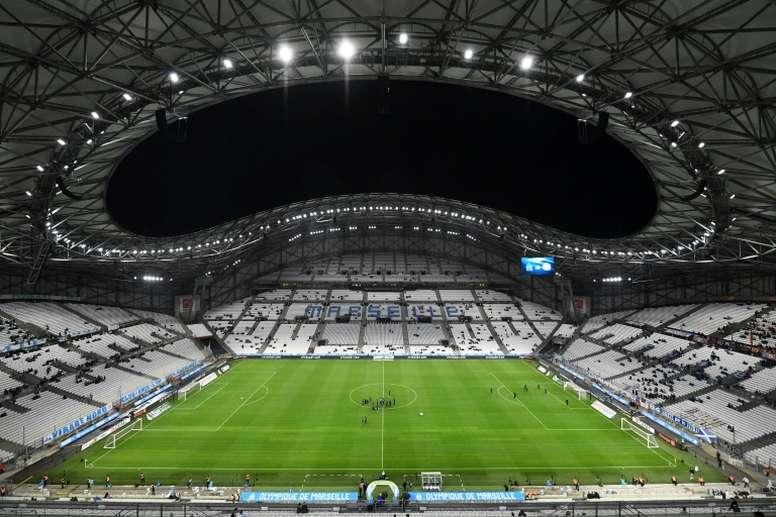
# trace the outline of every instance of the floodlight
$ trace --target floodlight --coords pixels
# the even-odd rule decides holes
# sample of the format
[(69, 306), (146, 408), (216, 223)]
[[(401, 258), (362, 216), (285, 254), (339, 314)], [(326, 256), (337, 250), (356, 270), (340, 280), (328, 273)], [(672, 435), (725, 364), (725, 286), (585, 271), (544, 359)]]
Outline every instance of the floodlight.
[(228, 58), (224, 58), (222, 62), (225, 69), (229, 70), (233, 68), (233, 62)]
[(403, 32), (399, 34), (399, 43), (403, 45), (407, 44), (409, 39), (407, 33)]
[(679, 125), (680, 121), (676, 119), (670, 123), (670, 127), (674, 128), (675, 127)]
[(122, 96), (124, 99), (124, 100), (128, 101), (128, 102), (133, 100), (133, 98), (130, 94), (125, 92)]
[(700, 142), (697, 147), (700, 149), (704, 148), (706, 144), (704, 143), (706, 142)]
[(585, 74), (578, 74), (575, 79), (577, 83), (582, 83), (585, 79)]
[(175, 84), (176, 83), (180, 80), (179, 75), (174, 71), (173, 71), (169, 73), (168, 77), (171, 83)]
[(59, 137), (56, 141), (60, 146), (64, 146), (66, 145), (66, 141), (64, 139), (60, 138)]
[(340, 42), (337, 51), (338, 55), (347, 61), (351, 59), (355, 54), (356, 50), (352, 43), (349, 40), (345, 39)]
[(464, 57), (467, 61), (468, 60), (472, 59), (473, 55), (473, 50), (471, 49), (466, 49), (464, 52)]
[(278, 49), (277, 55), (281, 62), (287, 64), (291, 62), (293, 58), (293, 52), (291, 48), (286, 45), (281, 45)]
[(533, 67), (534, 63), (534, 58), (532, 55), (528, 54), (521, 58), (519, 65), (520, 69), (525, 71), (529, 70)]
[(626, 99), (630, 99), (632, 97), (633, 93), (629, 91), (625, 93), (624, 98)]

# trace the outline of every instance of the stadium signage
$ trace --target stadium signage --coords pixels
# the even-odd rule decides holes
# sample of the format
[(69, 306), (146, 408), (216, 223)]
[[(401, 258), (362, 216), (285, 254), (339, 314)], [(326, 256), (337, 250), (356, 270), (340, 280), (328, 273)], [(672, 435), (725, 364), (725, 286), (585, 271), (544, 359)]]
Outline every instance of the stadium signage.
[(147, 413), (146, 417), (149, 421), (153, 420), (162, 414), (162, 413), (171, 408), (170, 404), (166, 402), (163, 404), (152, 410)]
[(322, 316), (326, 319), (335, 319), (341, 316), (349, 316), (354, 319), (366, 318), (371, 319), (382, 319), (399, 320), (409, 318), (429, 317), (433, 319), (442, 319), (444, 313), (448, 319), (456, 319), (463, 314), (456, 305), (446, 306), (442, 308), (435, 304), (412, 304), (405, 307), (395, 304), (370, 304), (364, 309), (363, 305), (332, 304), (325, 308), (322, 304), (311, 304), (306, 306), (304, 315), (311, 319), (318, 319)]
[(119, 417), (119, 413), (114, 413), (91, 425), (72, 435), (65, 439), (60, 442), (59, 447), (61, 449), (98, 429), (107, 423)]
[(525, 496), (523, 491), (518, 490), (516, 491), (494, 491), (472, 492), (409, 492), (410, 501), (422, 503), (447, 502), (481, 502), (486, 503), (509, 502), (520, 502), (525, 500)]
[(694, 445), (698, 445), (698, 439), (686, 433), (680, 429), (661, 419), (649, 412), (641, 410), (642, 416), (654, 422), (662, 427), (679, 436), (684, 440)]
[(18, 341), (12, 344), (5, 346), (0, 350), (4, 353), (12, 352), (29, 348), (40, 346), (47, 342), (43, 339), (30, 339), (25, 341)]
[(126, 425), (131, 421), (129, 417), (124, 417), (118, 422), (103, 431), (94, 437), (87, 441), (82, 444), (80, 450), (82, 451), (106, 437)]
[(601, 402), (597, 400), (591, 404), (591, 407), (599, 412), (606, 417), (610, 419), (614, 418), (617, 414), (616, 411), (610, 408)]
[(338, 503), (357, 502), (358, 496), (358, 492), (311, 492), (304, 491), (300, 492), (242, 492), (240, 495), (240, 501), (244, 503), (300, 503), (305, 502), (309, 503), (326, 502)]
[(164, 382), (162, 379), (158, 379), (148, 384), (121, 396), (119, 401), (122, 405), (131, 401), (137, 397), (146, 393), (154, 388)]
[(639, 417), (634, 417), (631, 419), (633, 423), (645, 430), (653, 434), (656, 434), (656, 430), (651, 426), (647, 424)]
[(110, 405), (106, 405), (93, 411), (88, 414), (73, 421), (66, 425), (56, 429), (55, 431), (43, 438), (43, 443), (47, 444), (68, 434), (69, 434), (82, 426), (95, 420), (107, 414), (110, 410)]
[(217, 378), (217, 374), (214, 372), (212, 372), (207, 375), (201, 379), (200, 378), (199, 383), (200, 387), (204, 387), (215, 380)]

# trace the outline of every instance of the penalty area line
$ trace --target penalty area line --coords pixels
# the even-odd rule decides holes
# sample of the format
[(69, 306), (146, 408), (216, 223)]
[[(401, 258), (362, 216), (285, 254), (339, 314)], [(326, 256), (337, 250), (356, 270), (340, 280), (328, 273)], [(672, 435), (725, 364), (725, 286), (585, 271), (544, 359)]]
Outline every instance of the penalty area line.
[[(545, 430), (549, 430), (548, 426), (532, 412), (524, 402), (517, 397), (513, 399), (508, 399), (499, 393), (499, 396), (504, 400), (511, 401), (519, 405), (525, 409)], [(507, 392), (512, 391), (492, 372), (489, 374), (494, 377)]]
[(233, 412), (228, 415), (225, 419), (216, 429), (216, 431), (220, 431), (225, 424), (241, 409), (245, 406), (252, 397), (261, 389), (275, 376), (277, 372), (275, 370), (272, 374), (247, 397), (244, 400)]

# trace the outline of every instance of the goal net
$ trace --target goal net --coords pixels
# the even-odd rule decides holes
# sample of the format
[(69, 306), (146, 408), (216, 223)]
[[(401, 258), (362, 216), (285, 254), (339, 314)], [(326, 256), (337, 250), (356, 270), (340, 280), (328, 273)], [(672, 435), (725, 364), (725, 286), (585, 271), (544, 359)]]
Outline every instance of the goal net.
[(202, 390), (202, 382), (193, 382), (184, 386), (177, 390), (176, 396), (177, 400), (182, 401), (186, 400), (189, 393), (197, 392)]
[(130, 435), (135, 432), (143, 431), (143, 417), (136, 419), (127, 427), (111, 435), (106, 441), (103, 447), (105, 449), (115, 449), (121, 439)]
[(590, 400), (590, 392), (581, 387), (571, 382), (566, 381), (563, 385), (564, 392), (570, 390), (576, 392), (579, 400)]
[(656, 440), (654, 435), (636, 426), (630, 421), (625, 418), (621, 418), (621, 430), (631, 432), (640, 438), (640, 440), (644, 442), (647, 448), (651, 448), (653, 449), (659, 447)]

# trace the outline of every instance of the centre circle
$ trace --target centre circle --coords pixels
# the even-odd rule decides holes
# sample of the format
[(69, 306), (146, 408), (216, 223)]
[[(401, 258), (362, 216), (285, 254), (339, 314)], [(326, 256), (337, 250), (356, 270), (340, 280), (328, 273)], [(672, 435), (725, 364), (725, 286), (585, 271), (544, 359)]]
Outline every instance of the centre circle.
[(417, 392), (412, 388), (403, 384), (391, 383), (369, 383), (358, 386), (349, 392), (349, 398), (351, 402), (358, 406), (369, 408), (369, 404), (364, 405), (362, 401), (371, 399), (373, 402), (381, 398), (395, 401), (395, 405), (391, 407), (386, 407), (385, 409), (392, 410), (404, 408), (414, 404), (418, 397)]

